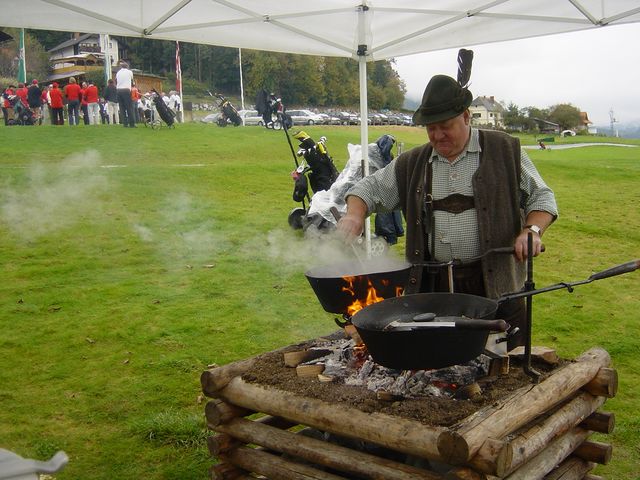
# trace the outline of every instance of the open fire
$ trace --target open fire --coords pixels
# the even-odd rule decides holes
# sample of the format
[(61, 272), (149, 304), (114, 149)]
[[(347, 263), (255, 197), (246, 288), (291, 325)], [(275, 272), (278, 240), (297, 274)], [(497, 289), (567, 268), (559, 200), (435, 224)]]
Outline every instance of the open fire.
[[(385, 298), (380, 295), (372, 283), (370, 279), (366, 279), (366, 294), (363, 298), (359, 298), (356, 292), (364, 290), (356, 284), (363, 281), (362, 277), (352, 276), (341, 277), (347, 285), (342, 287), (342, 291), (351, 295), (354, 299), (352, 304), (347, 307), (347, 317), (352, 317), (353, 315), (367, 306), (384, 300)], [(402, 287), (395, 287), (395, 296), (401, 296), (404, 290)], [(381, 283), (387, 289), (391, 283), (389, 280), (382, 280)]]

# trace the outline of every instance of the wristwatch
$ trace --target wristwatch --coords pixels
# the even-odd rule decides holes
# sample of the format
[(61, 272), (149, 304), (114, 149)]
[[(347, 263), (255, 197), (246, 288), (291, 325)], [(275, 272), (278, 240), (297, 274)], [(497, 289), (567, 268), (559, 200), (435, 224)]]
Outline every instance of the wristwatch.
[(540, 236), (542, 231), (541, 227), (532, 224), (530, 225), (525, 225), (524, 228), (529, 230), (539, 235)]

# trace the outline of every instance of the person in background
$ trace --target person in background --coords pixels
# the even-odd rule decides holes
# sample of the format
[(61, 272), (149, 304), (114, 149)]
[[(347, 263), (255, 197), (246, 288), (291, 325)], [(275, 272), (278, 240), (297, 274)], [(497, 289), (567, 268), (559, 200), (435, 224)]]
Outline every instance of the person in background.
[(104, 94), (104, 98), (107, 104), (106, 107), (109, 117), (109, 123), (116, 125), (120, 124), (119, 111), (118, 100), (118, 96), (116, 87), (115, 83), (113, 79), (109, 79)]
[(2, 95), (1, 103), (5, 126), (9, 126), (9, 120), (13, 120), (13, 107), (10, 101), (11, 96), (15, 95), (15, 85), (9, 85), (4, 91)]
[(98, 89), (93, 82), (89, 81), (84, 91), (83, 97), (87, 104), (88, 118), (90, 125), (96, 125), (101, 124), (101, 119), (99, 101), (99, 94)]
[(132, 71), (129, 68), (129, 64), (124, 61), (119, 61), (120, 68), (116, 75), (116, 87), (121, 119), (124, 127), (135, 128), (135, 114), (131, 94), (131, 90), (133, 85), (134, 79)]
[(64, 119), (63, 110), (64, 106), (63, 95), (62, 91), (58, 87), (58, 83), (54, 82), (51, 86), (49, 93), (50, 102), (52, 114), (51, 115), (51, 120), (53, 125), (64, 125)]
[[(542, 250), (541, 237), (557, 216), (557, 206), (553, 192), (545, 183), (516, 138), (499, 131), (481, 131), (471, 126), (469, 107), (473, 98), (470, 91), (448, 76), (436, 75), (428, 83), (420, 106), (413, 116), (414, 124), (425, 125), (429, 143), (403, 153), (385, 167), (358, 182), (346, 194), (347, 212), (338, 223), (338, 230), (348, 242), (362, 233), (366, 216), (376, 211), (392, 211), (400, 207), (406, 219), (406, 259), (413, 264), (406, 293), (429, 292), (448, 292), (451, 286), (455, 292), (493, 298), (522, 289), (525, 278), (524, 260), (530, 255), (537, 256)], [(508, 340), (509, 350), (523, 343), (527, 318), (524, 300), (502, 302), (495, 316), (520, 329), (520, 335), (511, 335)], [(493, 249), (512, 246), (515, 255), (482, 255)], [(453, 266), (451, 285), (447, 262), (458, 260), (463, 263)], [(528, 239), (531, 234), (533, 251), (529, 252)], [(427, 262), (443, 265), (434, 267), (424, 266)]]
[(46, 120), (51, 118), (51, 114), (48, 94), (51, 85), (42, 87), (41, 102), (41, 120), (42, 118), (41, 124), (46, 122)]
[[(64, 87), (63, 92), (67, 100), (67, 104), (69, 125), (79, 125), (79, 111), (81, 99), (81, 87), (76, 83), (76, 79), (73, 77), (69, 77), (69, 83)], [(57, 124), (63, 124), (62, 122)]]
[(15, 95), (17, 95), (20, 99), (24, 106), (28, 108), (29, 107), (28, 102), (28, 91), (24, 83), (20, 82), (18, 85), (18, 87), (15, 91)]
[(33, 79), (31, 84), (28, 88), (27, 96), (29, 107), (34, 115), (34, 119), (36, 124), (42, 124), (41, 112), (42, 100), (42, 91), (39, 86), (37, 79)]
[(82, 112), (83, 116), (83, 121), (84, 125), (89, 125), (90, 123), (88, 108), (88, 103), (85, 96), (85, 92), (88, 86), (87, 82), (82, 82), (81, 87), (81, 97), (80, 108)]
[(174, 91), (170, 91), (169, 102), (169, 107), (174, 113), (178, 122), (182, 123), (181, 116), (181, 112), (182, 108), (180, 98), (177, 91), (173, 90)]
[(142, 96), (135, 82), (133, 82), (131, 92), (134, 113), (135, 115), (135, 122), (138, 123), (141, 121), (141, 113), (140, 113), (142, 109), (140, 100)]

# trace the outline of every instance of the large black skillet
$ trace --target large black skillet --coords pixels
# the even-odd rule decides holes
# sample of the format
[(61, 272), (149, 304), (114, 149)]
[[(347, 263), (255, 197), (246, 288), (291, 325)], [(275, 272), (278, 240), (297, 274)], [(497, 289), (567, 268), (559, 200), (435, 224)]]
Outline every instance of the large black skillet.
[[(640, 260), (635, 260), (591, 275), (587, 280), (570, 283), (560, 283), (536, 290), (506, 294), (495, 300), (473, 295), (454, 293), (424, 293), (390, 298), (368, 306), (356, 313), (351, 320), (375, 362), (393, 369), (435, 369), (468, 362), (482, 353), (490, 330), (503, 330), (504, 326), (493, 320), (500, 304), (508, 300), (532, 296), (537, 294), (565, 288), (572, 292), (574, 286), (634, 271), (640, 267)], [(452, 317), (443, 320), (453, 320), (454, 326), (440, 326), (435, 323), (433, 327), (425, 328), (420, 326), (412, 327), (412, 322), (430, 317), (428, 313), (436, 317)], [(488, 322), (486, 328), (478, 327), (477, 322), (468, 322), (469, 318)], [(399, 326), (392, 328), (388, 327), (394, 322), (399, 322)]]

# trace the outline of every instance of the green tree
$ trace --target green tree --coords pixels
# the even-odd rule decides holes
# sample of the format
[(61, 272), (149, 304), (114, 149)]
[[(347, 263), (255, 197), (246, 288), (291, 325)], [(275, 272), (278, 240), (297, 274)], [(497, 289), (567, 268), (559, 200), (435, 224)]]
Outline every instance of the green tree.
[(576, 107), (570, 104), (558, 104), (551, 107), (549, 115), (550, 120), (560, 125), (562, 130), (569, 129), (573, 129), (580, 125), (581, 121), (580, 110)]

